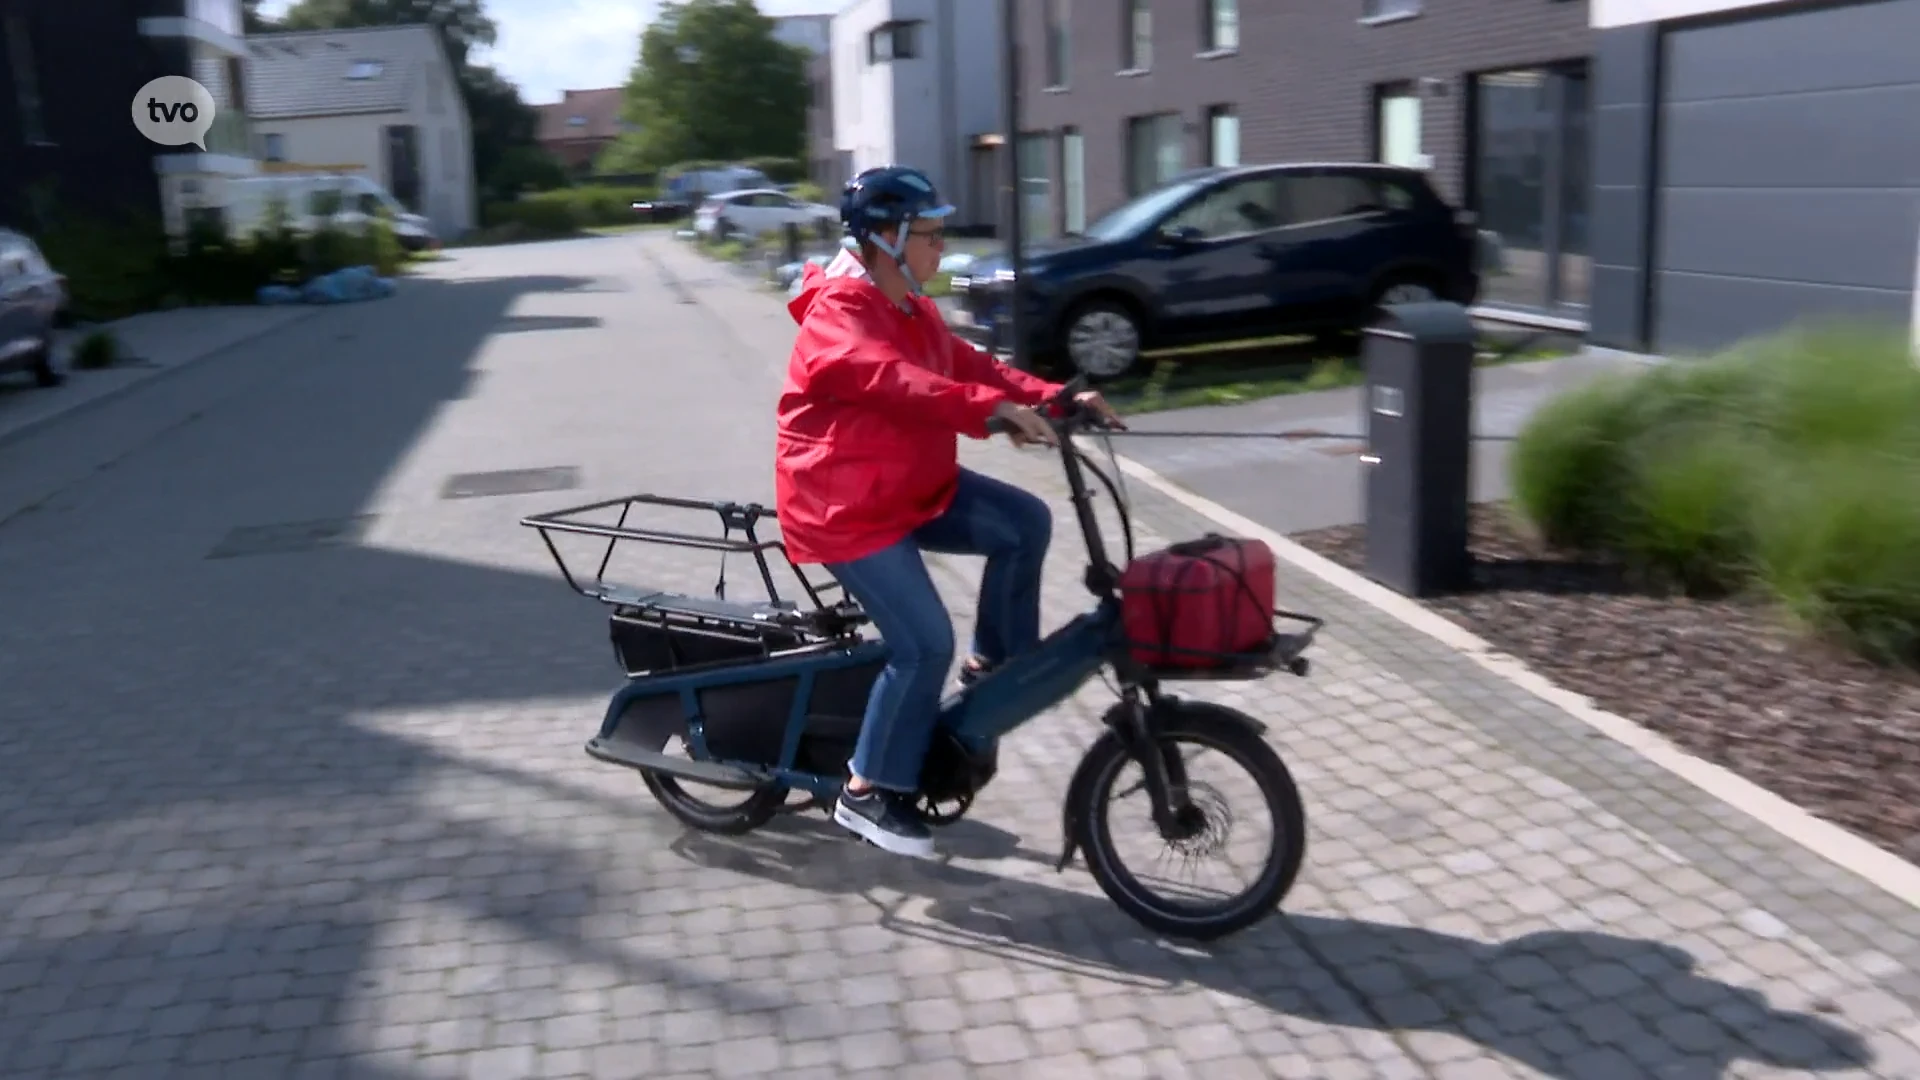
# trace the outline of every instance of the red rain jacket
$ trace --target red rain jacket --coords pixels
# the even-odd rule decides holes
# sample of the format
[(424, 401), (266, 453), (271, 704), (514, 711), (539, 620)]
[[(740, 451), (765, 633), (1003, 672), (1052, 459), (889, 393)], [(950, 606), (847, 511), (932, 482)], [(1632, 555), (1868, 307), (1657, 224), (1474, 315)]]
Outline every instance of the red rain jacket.
[(829, 564), (854, 561), (890, 546), (945, 511), (953, 497), (958, 476), (957, 435), (986, 438), (986, 422), (1002, 400), (1036, 407), (1061, 388), (1007, 367), (952, 333), (933, 300), (915, 296), (912, 315), (895, 306), (869, 279), (853, 254), (844, 252), (825, 270), (811, 264), (789, 309), (800, 327), (777, 412), (776, 503), (781, 533), (791, 556), (800, 563)]

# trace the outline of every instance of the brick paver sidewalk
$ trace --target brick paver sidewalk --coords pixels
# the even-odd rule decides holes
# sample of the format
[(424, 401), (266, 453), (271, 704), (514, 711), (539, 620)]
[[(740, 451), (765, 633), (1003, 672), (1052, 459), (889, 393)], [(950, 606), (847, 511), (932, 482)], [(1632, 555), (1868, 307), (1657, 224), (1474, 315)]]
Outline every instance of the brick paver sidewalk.
[[(1060, 795), (1109, 698), (1099, 685), (1009, 739), (998, 778), (933, 867), (849, 844), (813, 815), (739, 839), (683, 834), (626, 773), (580, 754), (613, 676), (598, 611), (566, 596), (515, 515), (635, 489), (765, 497), (769, 410), (790, 330), (777, 304), (659, 237), (462, 253), (386, 304), (322, 314), (228, 397), (0, 532), (0, 1075), (462, 1078), (773, 1076), (1284, 1078), (1916, 1076), (1912, 914), (1428, 640), (1316, 582), (1285, 571), (1284, 599), (1332, 620), (1314, 677), (1199, 690), (1264, 718), (1302, 787), (1312, 820), (1307, 864), (1283, 915), (1206, 949), (1152, 940), (1105, 901), (1079, 865), (1056, 875)], [(995, 444), (968, 448), (970, 463), (1048, 494), (1060, 519), (1046, 598), (1050, 623), (1081, 608), (1081, 562), (1052, 459)], [(583, 491), (448, 502), (438, 496), (451, 473), (566, 464), (582, 469)], [(347, 539), (303, 553), (207, 559), (236, 526), (332, 521)], [(1211, 527), (1136, 489), (1146, 545)], [(704, 592), (712, 565), (660, 556), (627, 575)], [(942, 560), (941, 581), (964, 612), (974, 567)]]

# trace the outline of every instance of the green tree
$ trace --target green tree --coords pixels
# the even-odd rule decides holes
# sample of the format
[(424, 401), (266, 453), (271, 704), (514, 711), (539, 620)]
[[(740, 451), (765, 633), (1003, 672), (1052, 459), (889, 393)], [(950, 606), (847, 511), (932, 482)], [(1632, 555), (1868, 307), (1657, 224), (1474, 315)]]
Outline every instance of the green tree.
[(639, 56), (626, 89), (625, 118), (638, 129), (608, 152), (606, 166), (638, 171), (693, 159), (733, 159), (757, 156), (798, 157), (805, 151), (807, 89), (805, 53), (774, 38), (774, 21), (760, 12), (753, 0), (668, 0), (641, 35)]

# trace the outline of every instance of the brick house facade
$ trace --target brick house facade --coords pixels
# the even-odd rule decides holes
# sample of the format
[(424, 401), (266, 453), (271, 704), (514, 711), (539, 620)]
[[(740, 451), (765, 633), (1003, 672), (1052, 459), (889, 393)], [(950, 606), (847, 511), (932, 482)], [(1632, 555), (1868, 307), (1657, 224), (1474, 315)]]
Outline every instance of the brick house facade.
[[(1493, 231), (1507, 218), (1507, 253), (1526, 282), (1512, 290), (1520, 307), (1582, 306), (1586, 272), (1543, 252), (1584, 244), (1587, 194), (1586, 65), (1592, 38), (1586, 0), (1327, 0), (1300, 4), (1242, 0), (1020, 0), (1024, 193), (1038, 232), (1096, 218), (1140, 187), (1144, 156), (1129, 149), (1130, 119), (1157, 114), (1177, 114), (1180, 167), (1209, 164), (1216, 142), (1243, 163), (1316, 160), (1396, 160), (1382, 153), (1386, 140), (1404, 155), (1409, 127), (1383, 132), (1382, 94), (1402, 99), (1386, 110), (1412, 122), (1433, 181), (1446, 197), (1481, 212)], [(1546, 263), (1560, 266), (1560, 305), (1547, 302)], [(1489, 140), (1504, 157), (1491, 169), (1475, 147)], [(1482, 100), (1492, 101), (1491, 120), (1475, 123)], [(1520, 74), (1484, 82), (1474, 76), (1505, 71)], [(1072, 182), (1074, 157), (1081, 160), (1079, 191)], [(1151, 56), (1130, 58), (1136, 39)], [(1533, 217), (1559, 217), (1557, 225), (1535, 224)], [(1476, 174), (1498, 172), (1498, 183)]]

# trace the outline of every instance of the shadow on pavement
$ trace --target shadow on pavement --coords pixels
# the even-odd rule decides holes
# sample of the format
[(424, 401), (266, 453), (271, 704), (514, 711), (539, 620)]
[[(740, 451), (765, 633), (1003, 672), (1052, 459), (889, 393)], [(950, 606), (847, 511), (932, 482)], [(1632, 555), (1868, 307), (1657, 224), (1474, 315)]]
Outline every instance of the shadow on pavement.
[[(169, 378), (141, 407), (182, 412), (129, 453), (0, 528), (0, 810), (0, 1074), (105, 1074), (94, 1062), (161, 1076), (170, 1062), (203, 1076), (223, 1062), (248, 1077), (294, 1076), (291, 1061), (335, 1060), (355, 1080), (394, 1080), (430, 1022), (478, 1025), (445, 1050), (480, 1049), (487, 1024), (562, 1015), (561, 977), (596, 972), (604, 986), (657, 987), (693, 1008), (730, 1012), (780, 1008), (781, 996), (700, 976), (676, 961), (636, 956), (597, 915), (611, 814), (564, 789), (458, 760), (573, 753), (598, 720), (597, 705), (548, 729), (499, 723), (502, 705), (603, 695), (618, 679), (598, 610), (546, 574), (351, 544), (208, 559), (235, 530), (361, 516), (445, 409), (470, 391), (475, 356), (516, 300), (591, 286), (583, 277), (521, 277), (483, 280), (409, 280), (395, 299), (332, 311)], [(144, 391), (9, 446), (11, 462), (115, 437)], [(472, 510), (477, 526), (538, 551), (508, 498)], [(556, 796), (601, 827), (549, 828)], [(460, 985), (474, 975), (502, 977), (500, 985)]]
[[(1177, 945), (1152, 937), (1104, 899), (1033, 881), (981, 873), (951, 864), (918, 864), (871, 851), (823, 822), (786, 818), (750, 836), (726, 838), (687, 832), (674, 842), (674, 851), (698, 865), (727, 869), (808, 892), (862, 894), (876, 884), (930, 901), (923, 916), (905, 917), (883, 906), (880, 923), (898, 932), (986, 952), (1019, 951), (1025, 961), (1161, 988), (1190, 983), (1313, 1022), (1386, 1032), (1423, 1031), (1460, 1036), (1561, 1080), (1617, 1080), (1630, 1074), (1676, 1080), (1720, 1080), (1737, 1061), (1817, 1072), (1859, 1067), (1873, 1058), (1861, 1037), (1823, 1018), (1772, 1009), (1760, 994), (1703, 976), (1689, 953), (1670, 945), (1591, 931), (1550, 931), (1489, 943), (1432, 931), (1349, 918), (1285, 914), (1210, 946)], [(965, 821), (943, 833), (946, 849), (965, 858), (1004, 858), (1051, 867), (1051, 858), (1018, 850), (1016, 838), (992, 827)], [(1608, 1047), (1636, 1048), (1636, 1059)]]

